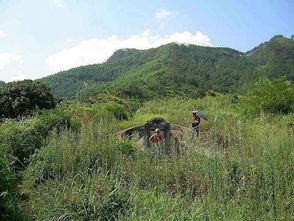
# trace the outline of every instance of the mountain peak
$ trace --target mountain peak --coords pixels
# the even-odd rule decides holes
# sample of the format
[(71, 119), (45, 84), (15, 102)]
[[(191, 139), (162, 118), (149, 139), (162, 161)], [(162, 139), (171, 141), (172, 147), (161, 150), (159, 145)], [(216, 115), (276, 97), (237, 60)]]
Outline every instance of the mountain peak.
[(273, 37), (268, 41), (262, 43), (258, 46), (247, 52), (246, 53), (247, 56), (255, 55), (264, 57), (265, 60), (268, 56), (267, 55), (271, 54), (275, 54), (275, 57), (279, 57), (282, 56), (286, 58), (293, 58), (294, 44), (294, 39), (292, 38), (288, 38), (282, 35), (276, 35)]
[(286, 38), (287, 37), (285, 37), (282, 35), (276, 35), (270, 39), (270, 41), (274, 41), (274, 40)]
[(131, 56), (139, 52), (141, 50), (130, 48), (123, 48), (125, 49), (120, 49), (115, 51), (112, 56), (108, 58), (107, 62), (111, 62), (120, 60), (127, 57)]

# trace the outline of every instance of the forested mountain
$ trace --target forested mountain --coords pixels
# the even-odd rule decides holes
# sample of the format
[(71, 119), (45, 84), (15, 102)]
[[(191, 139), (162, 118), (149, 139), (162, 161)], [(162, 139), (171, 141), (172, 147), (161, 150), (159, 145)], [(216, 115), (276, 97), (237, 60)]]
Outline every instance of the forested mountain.
[(183, 95), (196, 98), (208, 90), (213, 90), (219, 92), (231, 92), (236, 90), (246, 82), (254, 81), (261, 76), (266, 76), (270, 78), (276, 78), (283, 76), (293, 81), (294, 79), (294, 40), (278, 35), (268, 41), (245, 53), (230, 48), (206, 47), (191, 45), (180, 45), (173, 43), (147, 50), (126, 49), (118, 50), (104, 63), (79, 67), (58, 73), (39, 80), (49, 84), (52, 89), (53, 94), (57, 97), (68, 98), (72, 98), (78, 95), (91, 95), (103, 92), (120, 97), (135, 97), (143, 99), (147, 99), (155, 96), (168, 96)]

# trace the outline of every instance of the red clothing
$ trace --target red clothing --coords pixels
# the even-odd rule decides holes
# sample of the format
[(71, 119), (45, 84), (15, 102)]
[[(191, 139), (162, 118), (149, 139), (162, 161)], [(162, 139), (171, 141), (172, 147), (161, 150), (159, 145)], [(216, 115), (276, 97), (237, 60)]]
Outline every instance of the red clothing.
[(154, 144), (159, 142), (160, 141), (161, 141), (165, 138), (159, 134), (156, 133), (152, 135), (149, 139), (150, 142)]

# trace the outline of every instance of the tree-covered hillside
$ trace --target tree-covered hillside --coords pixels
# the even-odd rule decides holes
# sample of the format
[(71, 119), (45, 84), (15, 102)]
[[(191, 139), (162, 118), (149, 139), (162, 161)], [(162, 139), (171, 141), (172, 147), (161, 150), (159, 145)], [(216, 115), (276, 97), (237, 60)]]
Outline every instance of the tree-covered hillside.
[(170, 96), (183, 95), (196, 98), (208, 90), (213, 90), (219, 92), (230, 92), (234, 91), (246, 82), (254, 81), (261, 76), (266, 76), (270, 78), (277, 78), (281, 76), (286, 76), (289, 80), (294, 80), (294, 40), (278, 35), (248, 52), (244, 53), (228, 48), (205, 47), (192, 45), (188, 45), (168, 44), (160, 47), (147, 50), (123, 49), (116, 52), (105, 63), (78, 67), (39, 80), (49, 84), (55, 97), (72, 98), (81, 94), (89, 96), (102, 92), (120, 97), (138, 97), (143, 99), (147, 99), (154, 96)]

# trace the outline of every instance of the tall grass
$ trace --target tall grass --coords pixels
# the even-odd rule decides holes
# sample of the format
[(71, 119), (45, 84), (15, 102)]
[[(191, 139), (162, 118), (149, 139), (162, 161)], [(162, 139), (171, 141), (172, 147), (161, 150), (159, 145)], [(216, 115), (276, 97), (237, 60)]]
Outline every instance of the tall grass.
[(21, 209), (19, 205), (19, 194), (17, 189), (16, 176), (15, 172), (12, 168), (12, 158), (9, 153), (4, 147), (0, 145), (0, 201), (0, 220), (7, 221), (9, 220), (14, 221), (20, 220), (24, 218)]
[[(292, 127), (293, 115), (281, 117), (262, 115), (257, 118), (249, 118), (241, 113), (237, 105), (232, 105), (228, 97), (219, 97), (215, 98), (209, 97), (202, 100), (191, 101), (171, 100), (158, 103), (150, 102), (137, 112), (132, 120), (119, 122), (109, 115), (82, 123), (81, 132), (66, 130), (60, 133), (52, 133), (46, 145), (34, 154), (29, 167), (25, 170), (23, 189), (28, 195), (26, 210), (35, 220), (54, 220), (58, 219), (79, 220), (232, 220), (290, 220), (294, 218), (294, 204), (293, 200), (294, 180), (293, 144), (294, 136)], [(129, 141), (115, 138), (114, 132), (123, 127), (141, 124), (151, 116), (161, 116), (174, 123), (190, 127), (190, 112), (193, 108), (203, 110), (209, 117), (209, 122), (203, 122), (201, 137), (193, 136), (188, 128), (180, 143), (180, 152), (169, 155), (160, 154), (152, 149), (143, 148), (134, 140)]]

